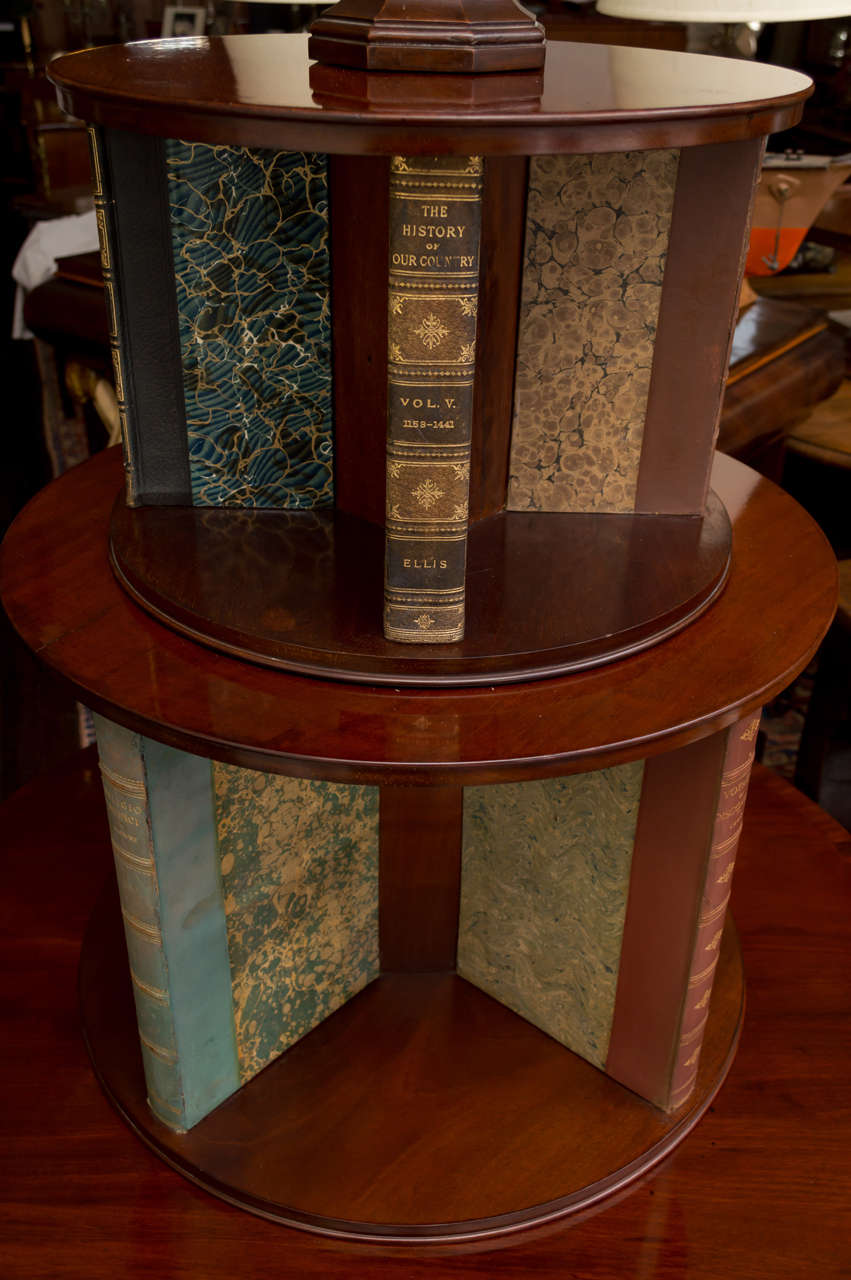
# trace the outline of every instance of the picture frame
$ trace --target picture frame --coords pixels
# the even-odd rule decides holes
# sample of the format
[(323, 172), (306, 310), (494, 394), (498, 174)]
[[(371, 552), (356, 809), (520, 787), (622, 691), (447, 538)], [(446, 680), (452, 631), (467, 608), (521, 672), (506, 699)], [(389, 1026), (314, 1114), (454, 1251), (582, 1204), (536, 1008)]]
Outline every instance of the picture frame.
[(164, 8), (161, 34), (164, 37), (178, 38), (204, 35), (206, 25), (206, 8), (184, 5), (168, 5)]

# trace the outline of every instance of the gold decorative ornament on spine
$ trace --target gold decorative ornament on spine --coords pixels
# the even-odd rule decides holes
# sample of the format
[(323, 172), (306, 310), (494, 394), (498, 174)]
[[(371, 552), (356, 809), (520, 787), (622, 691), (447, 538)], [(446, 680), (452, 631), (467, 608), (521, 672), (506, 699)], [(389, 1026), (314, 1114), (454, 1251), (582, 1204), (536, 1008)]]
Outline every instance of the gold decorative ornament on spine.
[(464, 635), (465, 574), (478, 291), (482, 172), (481, 157), (396, 158), (391, 161), (388, 315), (388, 415), (384, 634), (387, 639), (418, 644), (459, 641)]

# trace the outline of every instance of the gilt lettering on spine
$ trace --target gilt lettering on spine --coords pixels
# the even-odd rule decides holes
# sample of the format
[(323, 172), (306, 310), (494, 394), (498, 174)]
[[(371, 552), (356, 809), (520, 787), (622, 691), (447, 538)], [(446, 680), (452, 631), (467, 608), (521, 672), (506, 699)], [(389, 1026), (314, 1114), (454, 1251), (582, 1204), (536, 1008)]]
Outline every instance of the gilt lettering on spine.
[(482, 165), (480, 157), (392, 158), (390, 192), (390, 249), (388, 306), (388, 415), (384, 637), (390, 640), (418, 643), (454, 642), (463, 637), (473, 387), (476, 352)]

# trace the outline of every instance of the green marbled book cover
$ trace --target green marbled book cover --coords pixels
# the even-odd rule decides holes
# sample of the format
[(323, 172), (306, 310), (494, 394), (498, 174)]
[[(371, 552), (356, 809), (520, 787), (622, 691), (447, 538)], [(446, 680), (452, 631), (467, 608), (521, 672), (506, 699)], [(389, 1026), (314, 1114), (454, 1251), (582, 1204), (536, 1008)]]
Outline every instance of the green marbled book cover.
[(232, 982), (233, 1012), (242, 1082), (248, 1079), (378, 976), (378, 788), (267, 775), (216, 762), (213, 771), (220, 868)]
[(150, 1105), (163, 1122), (179, 1130), (191, 1128), (255, 1074), (378, 976), (378, 788), (283, 777), (217, 763), (161, 744), (97, 717), (97, 731)]
[(466, 788), (464, 802), (462, 876), (458, 950), (458, 973), (601, 1069), (605, 1064), (614, 1008), (633, 847), (643, 775), (643, 761), (595, 772), (558, 779)]

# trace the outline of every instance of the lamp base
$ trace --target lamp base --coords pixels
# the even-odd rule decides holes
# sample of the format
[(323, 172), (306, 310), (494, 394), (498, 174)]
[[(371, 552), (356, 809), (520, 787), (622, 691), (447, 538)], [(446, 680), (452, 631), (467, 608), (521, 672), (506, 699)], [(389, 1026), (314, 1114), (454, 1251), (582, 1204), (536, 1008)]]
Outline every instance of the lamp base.
[(341, 0), (311, 24), (308, 56), (321, 63), (371, 70), (467, 73), (516, 71), (542, 68), (545, 56), (545, 38), (542, 26), (514, 0), (436, 0), (421, 14), (404, 0)]

